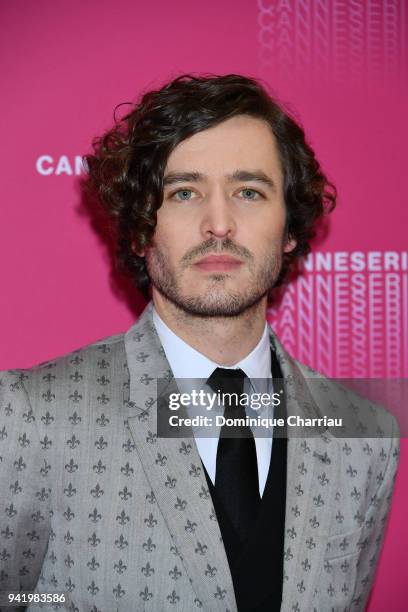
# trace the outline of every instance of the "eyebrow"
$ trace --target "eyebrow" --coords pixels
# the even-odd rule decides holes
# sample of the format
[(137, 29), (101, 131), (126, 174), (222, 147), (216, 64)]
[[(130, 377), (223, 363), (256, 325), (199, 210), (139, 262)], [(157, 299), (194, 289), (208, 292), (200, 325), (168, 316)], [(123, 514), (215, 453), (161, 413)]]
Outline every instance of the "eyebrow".
[[(273, 190), (276, 190), (276, 184), (266, 173), (261, 170), (249, 170), (239, 169), (230, 174), (226, 174), (225, 177), (228, 183), (241, 182), (258, 182)], [(188, 182), (207, 182), (207, 176), (197, 171), (185, 172), (179, 172), (175, 171), (169, 173), (163, 178), (163, 187), (179, 183)]]

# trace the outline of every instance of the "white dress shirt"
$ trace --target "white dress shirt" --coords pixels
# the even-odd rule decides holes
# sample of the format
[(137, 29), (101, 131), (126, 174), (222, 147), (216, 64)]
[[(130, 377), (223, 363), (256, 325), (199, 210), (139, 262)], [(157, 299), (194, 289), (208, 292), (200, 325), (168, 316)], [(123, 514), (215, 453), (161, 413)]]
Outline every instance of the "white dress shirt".
[[(217, 367), (226, 367), (212, 361), (191, 346), (175, 334), (164, 322), (153, 306), (153, 322), (175, 379), (195, 379), (199, 378), (207, 380)], [(271, 358), (268, 328), (265, 321), (264, 332), (256, 347), (244, 358), (228, 369), (236, 369), (240, 368), (247, 376), (253, 391), (260, 393), (265, 392), (272, 394)], [(269, 437), (257, 437), (253, 428), (255, 440), (257, 458), (259, 485), (259, 490), (262, 498), (267, 478), (271, 457), (273, 427), (268, 429)], [(217, 427), (218, 437), (202, 437), (195, 435), (198, 452), (212, 482), (215, 483), (216, 465), (216, 459), (220, 427)], [(261, 381), (255, 379), (262, 379), (267, 382), (267, 388), (260, 389)]]

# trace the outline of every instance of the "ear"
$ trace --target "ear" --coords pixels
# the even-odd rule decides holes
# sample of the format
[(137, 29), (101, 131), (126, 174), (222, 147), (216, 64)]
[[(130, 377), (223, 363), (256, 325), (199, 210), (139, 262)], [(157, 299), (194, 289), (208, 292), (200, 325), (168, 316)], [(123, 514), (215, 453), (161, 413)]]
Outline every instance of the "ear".
[(283, 251), (286, 253), (288, 253), (290, 252), (296, 247), (297, 243), (296, 239), (289, 237), (288, 237), (285, 244)]
[(145, 255), (145, 250), (144, 248), (140, 249), (138, 249), (136, 244), (133, 240), (131, 243), (131, 249), (134, 254), (140, 257), (144, 257)]

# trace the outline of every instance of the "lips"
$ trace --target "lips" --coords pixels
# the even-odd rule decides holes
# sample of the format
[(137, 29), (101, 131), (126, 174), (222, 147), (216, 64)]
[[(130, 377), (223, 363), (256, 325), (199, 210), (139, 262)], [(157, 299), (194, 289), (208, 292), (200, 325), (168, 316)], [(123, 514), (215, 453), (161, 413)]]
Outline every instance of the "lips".
[(230, 271), (236, 269), (243, 264), (241, 261), (233, 257), (226, 255), (210, 255), (205, 257), (195, 264), (197, 268), (203, 271)]
[(241, 263), (240, 261), (235, 258), (232, 257), (227, 255), (210, 255), (205, 257), (198, 262), (199, 264), (204, 263), (212, 263), (210, 262), (219, 263)]

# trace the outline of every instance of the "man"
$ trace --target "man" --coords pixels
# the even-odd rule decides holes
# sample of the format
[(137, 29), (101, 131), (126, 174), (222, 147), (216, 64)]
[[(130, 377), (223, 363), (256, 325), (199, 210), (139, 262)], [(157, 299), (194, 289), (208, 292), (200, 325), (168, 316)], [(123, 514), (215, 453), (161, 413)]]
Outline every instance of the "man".
[[(229, 438), (217, 430), (217, 436), (162, 437), (158, 435), (158, 406), (186, 379), (200, 379), (213, 390), (256, 389), (261, 379), (275, 392), (285, 383), (280, 415), (322, 416), (329, 397), (341, 411), (355, 405), (356, 397), (291, 359), (265, 321), (270, 288), (281, 283), (295, 259), (308, 252), (316, 221), (334, 206), (335, 191), (324, 176), (300, 128), (256, 81), (241, 76), (199, 77), (184, 75), (157, 91), (147, 93), (136, 107), (95, 143), (95, 154), (87, 156), (89, 180), (117, 225), (118, 257), (152, 300), (127, 334), (111, 337), (31, 369), (1, 374), (1, 525), (0, 582), (3, 593), (19, 590), (66, 594), (60, 609), (98, 612), (121, 610), (294, 611), (364, 610), (372, 584), (391, 499), (398, 458), (397, 426), (393, 417), (379, 407), (372, 407), (373, 419), (389, 437), (339, 439), (327, 426), (298, 436), (259, 436), (248, 426)], [(29, 610), (42, 610), (41, 603), (32, 603)], [(167, 380), (159, 394), (155, 382)]]

